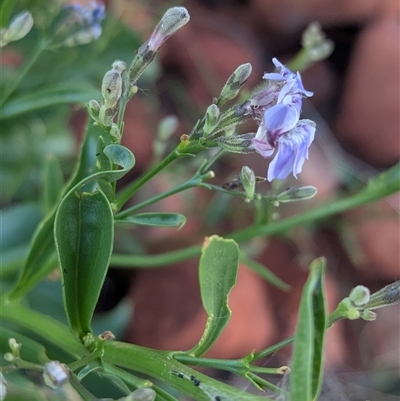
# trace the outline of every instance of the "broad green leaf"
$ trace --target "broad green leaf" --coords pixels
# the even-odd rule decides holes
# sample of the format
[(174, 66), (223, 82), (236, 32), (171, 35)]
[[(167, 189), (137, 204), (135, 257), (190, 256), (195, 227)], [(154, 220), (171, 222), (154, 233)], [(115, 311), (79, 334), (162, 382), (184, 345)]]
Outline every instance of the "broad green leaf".
[(58, 209), (55, 220), (54, 231), (56, 246), (59, 258), (63, 287), (64, 302), (70, 326), (74, 334), (82, 340), (86, 334), (91, 333), (91, 321), (98, 298), (108, 269), (113, 243), (113, 215), (109, 202), (103, 193), (99, 191), (92, 193), (85, 193), (80, 194), (70, 191), (67, 196), (63, 198)]
[(58, 159), (53, 155), (48, 155), (45, 159), (43, 167), (43, 177), (42, 181), (43, 189), (43, 199), (44, 209), (47, 214), (53, 208), (60, 198), (64, 183), (63, 173)]
[(228, 323), (231, 316), (231, 311), (228, 306), (229, 294), (236, 283), (239, 259), (239, 249), (237, 243), (230, 239), (224, 239), (215, 235), (207, 238), (203, 244), (199, 267), (199, 276), (201, 296), (204, 308), (208, 315), (206, 327), (202, 337), (197, 345), (192, 349), (187, 352), (194, 356), (198, 356), (204, 354), (213, 344), (217, 340)]
[(323, 351), (325, 334), (327, 323), (327, 319), (324, 288), (323, 283), (326, 261), (324, 258), (318, 258), (311, 263), (310, 270), (310, 274), (303, 291), (299, 309), (298, 321), (294, 340), (293, 353), (293, 358), (290, 377), (290, 401), (313, 401), (317, 400), (321, 387), (323, 367)]
[[(9, 296), (10, 299), (17, 299), (21, 297), (47, 275), (49, 274), (54, 267), (57, 259), (54, 242), (53, 231), (55, 214), (57, 209), (54, 207), (38, 227), (32, 240), (32, 244), (30, 250), (24, 269), (15, 287)], [(89, 121), (81, 151), (78, 165), (72, 176), (64, 188), (63, 193), (65, 194), (72, 189), (76, 190), (84, 184), (102, 177), (102, 172), (93, 174), (96, 169), (96, 150), (99, 137), (105, 132), (100, 128), (95, 126)], [(128, 149), (118, 145), (108, 145), (103, 152), (117, 164), (125, 167), (121, 170), (105, 171), (106, 176), (118, 179), (125, 174), (134, 164), (135, 159), (133, 155)]]
[(256, 261), (247, 257), (242, 251), (240, 257), (240, 261), (258, 274), (262, 277), (268, 282), (276, 287), (286, 291), (290, 290), (290, 286), (284, 282), (278, 277), (263, 265)]
[(182, 228), (186, 222), (186, 219), (184, 215), (177, 213), (151, 212), (146, 213), (136, 214), (135, 215), (124, 218), (120, 220), (116, 220), (115, 223), (122, 224), (134, 224), (147, 226), (170, 227), (178, 227), (178, 229)]
[(61, 83), (57, 85), (52, 85), (46, 88), (27, 94), (16, 97), (6, 103), (2, 109), (1, 118), (4, 119), (15, 117), (22, 114), (36, 110), (54, 106), (60, 104), (66, 104), (75, 103), (84, 104), (93, 99), (100, 97), (100, 92), (90, 85), (82, 83), (67, 83), (69, 84)]

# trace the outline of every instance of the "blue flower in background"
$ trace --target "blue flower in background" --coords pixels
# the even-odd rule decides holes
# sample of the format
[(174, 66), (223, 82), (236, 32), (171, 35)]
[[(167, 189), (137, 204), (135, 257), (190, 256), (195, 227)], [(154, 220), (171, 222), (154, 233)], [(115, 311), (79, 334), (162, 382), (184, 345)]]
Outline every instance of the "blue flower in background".
[(284, 179), (292, 172), (295, 178), (301, 172), (304, 162), (308, 157), (308, 149), (314, 139), (315, 131), (315, 123), (310, 120), (300, 120), (302, 104), (302, 98), (312, 96), (313, 93), (305, 90), (299, 73), (295, 74), (281, 64), (275, 57), (273, 61), (278, 71), (273, 73), (267, 73), (262, 77), (270, 82), (265, 91), (265, 97), (261, 92), (252, 98), (253, 102), (259, 99), (268, 99), (268, 103), (261, 104), (263, 114), (257, 134), (252, 141), (252, 145), (255, 151), (265, 158), (271, 157), (275, 152), (275, 156), (269, 165), (267, 177), (269, 181), (276, 179)]
[(96, 1), (92, 1), (86, 4), (71, 4), (64, 7), (64, 9), (70, 14), (64, 24), (64, 29), (71, 31), (64, 41), (65, 46), (72, 46), (89, 43), (97, 39), (101, 36), (102, 30), (101, 23), (105, 17), (105, 4)]

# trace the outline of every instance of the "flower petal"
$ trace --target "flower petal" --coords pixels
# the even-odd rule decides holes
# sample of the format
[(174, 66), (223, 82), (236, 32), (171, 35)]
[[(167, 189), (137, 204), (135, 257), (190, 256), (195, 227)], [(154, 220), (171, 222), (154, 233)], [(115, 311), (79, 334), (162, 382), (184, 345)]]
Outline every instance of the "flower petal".
[(295, 152), (293, 148), (289, 145), (285, 143), (279, 145), (278, 151), (273, 159), (269, 165), (268, 170), (267, 178), (270, 182), (275, 179), (283, 179), (287, 177), (290, 173), (292, 171), (295, 159)]
[(279, 136), (295, 127), (299, 119), (299, 115), (297, 110), (290, 105), (278, 104), (268, 109), (264, 114), (264, 118), (263, 122), (267, 135), (267, 139), (270, 144), (275, 144)]

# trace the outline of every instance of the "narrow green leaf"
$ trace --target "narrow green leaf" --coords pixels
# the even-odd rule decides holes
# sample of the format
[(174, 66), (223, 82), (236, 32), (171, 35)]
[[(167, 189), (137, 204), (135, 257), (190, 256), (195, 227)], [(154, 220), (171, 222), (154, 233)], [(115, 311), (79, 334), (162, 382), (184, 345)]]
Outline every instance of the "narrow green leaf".
[(63, 287), (64, 302), (70, 326), (74, 334), (82, 340), (86, 334), (91, 333), (91, 319), (108, 269), (113, 243), (113, 215), (109, 202), (102, 192), (98, 191), (93, 193), (82, 193), (70, 192), (61, 202), (56, 215), (54, 230), (55, 240), (60, 264)]
[(178, 229), (182, 228), (186, 222), (186, 219), (184, 215), (177, 213), (151, 212), (138, 214), (114, 221), (119, 224), (134, 224), (147, 226), (170, 227), (178, 227)]
[[(72, 177), (66, 185), (63, 193), (78, 191), (83, 186), (91, 182), (96, 182), (99, 178), (111, 182), (119, 179), (123, 176), (134, 166), (135, 160), (134, 156), (130, 150), (120, 145), (113, 144), (105, 147), (104, 152), (114, 164), (122, 167), (122, 169), (103, 171), (93, 173), (96, 169), (96, 149), (99, 138), (103, 132), (101, 128), (94, 126), (90, 122), (88, 126), (79, 161), (77, 168)], [(56, 258), (53, 231), (56, 210), (56, 206), (48, 215), (44, 221), (40, 224), (33, 238), (31, 249), (26, 262), (25, 267), (15, 287), (9, 296), (10, 299), (16, 299), (20, 298), (35, 285), (53, 269)], [(86, 188), (89, 190), (94, 188)]]
[(0, 28), (3, 28), (8, 26), (8, 25), (12, 10), (15, 4), (14, 0), (3, 0), (0, 5)]
[(290, 377), (290, 400), (295, 401), (299, 400), (306, 401), (315, 401), (320, 393), (323, 365), (323, 353), (324, 339), (327, 322), (325, 299), (323, 284), (326, 260), (323, 258), (318, 258), (311, 263), (310, 270), (310, 274), (303, 291), (299, 309), (298, 321), (294, 340), (293, 353), (293, 358)]
[(62, 83), (50, 86), (40, 90), (14, 98), (6, 103), (3, 107), (1, 117), (3, 119), (14, 117), (36, 110), (55, 106), (61, 104), (69, 104), (73, 103), (84, 104), (92, 99), (100, 97), (100, 92), (90, 85), (83, 83), (73, 83)]
[(199, 276), (201, 295), (204, 308), (208, 315), (206, 327), (202, 337), (197, 345), (192, 349), (187, 352), (194, 356), (199, 356), (205, 353), (219, 337), (230, 320), (231, 312), (228, 305), (228, 301), (230, 292), (236, 283), (239, 259), (239, 249), (237, 243), (230, 239), (224, 239), (214, 235), (206, 239), (203, 245), (199, 268)]
[(58, 159), (53, 155), (48, 155), (45, 159), (43, 169), (43, 185), (43, 203), (45, 212), (48, 213), (55, 205), (59, 201), (63, 187), (64, 183), (64, 179), (62, 170)]
[[(33, 236), (29, 253), (25, 265), (24, 269), (15, 287), (9, 295), (10, 300), (20, 298), (33, 287), (42, 279), (51, 272), (57, 259), (54, 242), (53, 231), (55, 214), (57, 209), (54, 207), (39, 225), (36, 230)], [(101, 128), (94, 126), (90, 121), (87, 126), (84, 140), (81, 149), (79, 161), (77, 167), (69, 181), (64, 188), (63, 193), (67, 192), (85, 177), (89, 175), (95, 169), (96, 157), (96, 147), (98, 139), (102, 132)]]
[(258, 274), (262, 277), (268, 282), (274, 286), (283, 290), (284, 291), (289, 291), (290, 286), (284, 282), (267, 268), (263, 265), (256, 261), (247, 257), (242, 251), (240, 257), (240, 261)]

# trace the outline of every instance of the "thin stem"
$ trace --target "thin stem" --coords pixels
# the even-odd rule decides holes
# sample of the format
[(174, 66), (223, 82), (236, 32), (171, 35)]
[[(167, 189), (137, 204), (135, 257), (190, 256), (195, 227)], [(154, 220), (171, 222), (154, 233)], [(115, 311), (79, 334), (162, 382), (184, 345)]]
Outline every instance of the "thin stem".
[(175, 194), (183, 191), (193, 187), (199, 186), (199, 182), (193, 178), (179, 185), (178, 186), (158, 195), (144, 201), (134, 206), (124, 210), (120, 212), (115, 215), (115, 220), (123, 219), (128, 216), (133, 214), (139, 210), (145, 207), (153, 204), (159, 202), (159, 201)]
[(135, 192), (151, 179), (153, 177), (167, 166), (179, 157), (179, 154), (175, 148), (161, 163), (160, 163), (149, 171), (139, 179), (126, 188), (115, 202), (116, 210), (120, 210), (125, 203), (135, 194)]
[(11, 81), (9, 85), (5, 87), (2, 97), (0, 101), (0, 108), (4, 104), (11, 95), (34, 64), (37, 60), (42, 52), (46, 49), (48, 42), (44, 39), (40, 39), (36, 47), (30, 57), (24, 64), (17, 73), (16, 77)]
[(102, 354), (101, 350), (97, 349), (95, 351), (88, 355), (80, 359), (69, 364), (68, 366), (71, 371), (75, 371), (80, 368), (87, 365), (94, 360), (100, 357)]
[[(337, 200), (331, 203), (324, 204), (319, 207), (291, 217), (264, 225), (253, 226), (237, 231), (226, 236), (238, 242), (242, 242), (250, 240), (258, 236), (264, 237), (283, 233), (301, 224), (314, 223), (319, 220), (374, 201), (381, 199), (394, 193), (399, 190), (400, 182), (396, 176), (390, 178), (386, 181), (383, 176), (374, 179), (380, 186), (376, 185), (365, 189), (356, 194), (343, 199)], [(115, 266), (124, 267), (134, 267), (138, 266), (145, 267), (156, 267), (168, 265), (198, 256), (201, 251), (201, 245), (195, 245), (190, 247), (157, 255), (118, 255), (114, 254), (111, 259), (111, 263)], [(389, 176), (395, 173), (398, 166), (395, 166), (381, 175)]]

